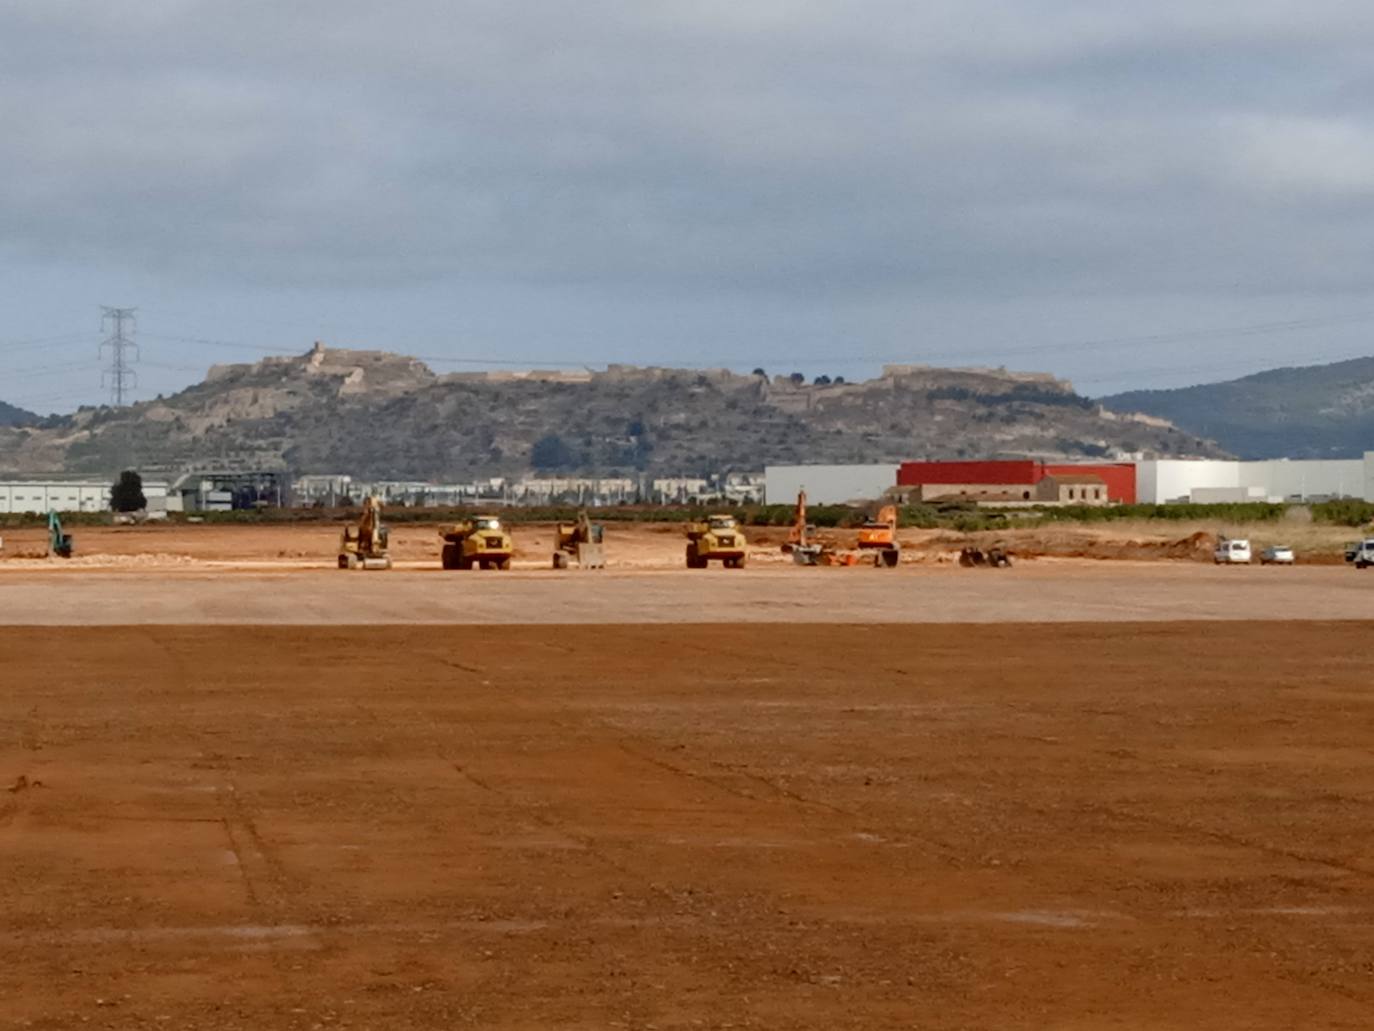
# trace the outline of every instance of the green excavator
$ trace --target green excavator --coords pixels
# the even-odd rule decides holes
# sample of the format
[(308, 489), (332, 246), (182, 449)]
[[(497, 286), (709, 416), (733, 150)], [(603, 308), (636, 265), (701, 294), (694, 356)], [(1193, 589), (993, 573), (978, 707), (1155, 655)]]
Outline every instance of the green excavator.
[(56, 512), (50, 511), (48, 515), (49, 543), (49, 554), (68, 559), (73, 556), (74, 546), (73, 538), (63, 531), (62, 523)]

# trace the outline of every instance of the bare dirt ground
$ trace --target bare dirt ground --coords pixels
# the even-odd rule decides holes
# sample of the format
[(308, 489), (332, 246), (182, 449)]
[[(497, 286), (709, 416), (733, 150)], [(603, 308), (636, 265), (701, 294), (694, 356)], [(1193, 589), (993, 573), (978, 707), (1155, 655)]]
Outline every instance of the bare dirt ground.
[[(34, 528), (0, 531), (5, 545), (0, 552), (0, 574), (20, 569), (195, 569), (238, 570), (334, 568), (341, 525), (321, 524), (240, 525), (167, 523), (132, 526), (72, 526), (77, 555), (68, 561), (47, 559), (47, 531)], [(1229, 527), (1198, 523), (1137, 523), (1124, 525), (1060, 526), (963, 534), (951, 531), (902, 529), (903, 565), (944, 566), (956, 564), (960, 548), (971, 542), (985, 545), (1001, 541), (1023, 560), (1048, 557), (1138, 561), (1161, 560), (1209, 561), (1217, 533), (1252, 537), (1256, 553), (1266, 543), (1284, 542), (1296, 547), (1301, 562), (1340, 562), (1340, 542), (1361, 536), (1358, 530), (1310, 526)], [(682, 569), (685, 541), (681, 524), (611, 524), (606, 526), (608, 567), (621, 570)], [(391, 527), (391, 554), (398, 569), (438, 568), (441, 543), (436, 524), (399, 524)], [(555, 528), (550, 524), (514, 526), (515, 567), (529, 570), (550, 568)], [(751, 547), (750, 563), (765, 567), (791, 564), (779, 547), (787, 535), (784, 528), (746, 528)], [(842, 547), (854, 546), (856, 531), (824, 531), (822, 535)]]
[(1374, 572), (1344, 567), (1219, 567), (1182, 562), (1102, 562), (1046, 559), (1001, 570), (915, 565), (887, 571), (869, 567), (808, 569), (782, 564), (748, 569), (462, 572), (433, 569), (380, 571), (120, 568), (83, 576), (77, 567), (0, 571), (0, 625), (253, 624), (284, 625), (471, 625), (669, 623), (856, 623), (867, 624), (1215, 620), (1220, 621), (1374, 619)]
[(53, 1029), (588, 1028), (1366, 1029), (1374, 1008), (1374, 752), (1368, 623), (1070, 625), (245, 628), (241, 627), (0, 628), (0, 908), (0, 1026)]

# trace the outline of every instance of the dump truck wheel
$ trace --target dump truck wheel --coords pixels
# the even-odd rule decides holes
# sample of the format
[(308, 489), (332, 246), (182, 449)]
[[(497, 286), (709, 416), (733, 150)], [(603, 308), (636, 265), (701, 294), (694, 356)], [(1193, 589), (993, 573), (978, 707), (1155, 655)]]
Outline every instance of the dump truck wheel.
[(338, 555), (338, 569), (349, 569), (349, 560), (347, 555)]
[(457, 546), (451, 543), (447, 543), (443, 545), (441, 558), (442, 568), (446, 570), (453, 570), (459, 568), (459, 559)]
[(512, 557), (506, 557), (493, 562), (496, 569), (503, 571), (508, 571), (511, 567)]
[(688, 545), (686, 549), (686, 565), (688, 569), (694, 569), (698, 568), (698, 562), (696, 554), (696, 550), (694, 546)]
[(562, 552), (554, 552), (552, 559), (552, 568), (558, 570), (567, 569), (569, 564), (567, 555)]

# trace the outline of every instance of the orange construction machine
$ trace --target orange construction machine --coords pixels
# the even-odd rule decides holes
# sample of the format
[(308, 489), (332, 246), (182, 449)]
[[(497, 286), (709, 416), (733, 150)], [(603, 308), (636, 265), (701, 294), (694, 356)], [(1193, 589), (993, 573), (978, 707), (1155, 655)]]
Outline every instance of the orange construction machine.
[(874, 553), (875, 567), (895, 568), (900, 562), (900, 547), (897, 538), (898, 515), (896, 505), (887, 505), (880, 510), (876, 518), (868, 520), (860, 527), (858, 535), (858, 548), (862, 551), (870, 551)]

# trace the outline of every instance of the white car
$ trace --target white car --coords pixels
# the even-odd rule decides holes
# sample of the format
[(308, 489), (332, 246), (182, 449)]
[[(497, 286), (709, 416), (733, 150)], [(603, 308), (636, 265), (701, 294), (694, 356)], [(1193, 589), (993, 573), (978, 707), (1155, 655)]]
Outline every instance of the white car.
[(1356, 544), (1353, 548), (1347, 550), (1346, 560), (1353, 563), (1358, 570), (1374, 564), (1374, 539), (1366, 539)]
[(1294, 552), (1290, 546), (1282, 545), (1271, 545), (1263, 550), (1261, 554), (1261, 564), (1293, 564), (1295, 560)]
[(1252, 560), (1250, 541), (1243, 539), (1221, 539), (1214, 551), (1214, 563), (1219, 564), (1249, 564)]

